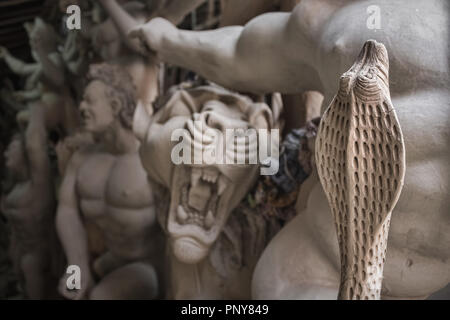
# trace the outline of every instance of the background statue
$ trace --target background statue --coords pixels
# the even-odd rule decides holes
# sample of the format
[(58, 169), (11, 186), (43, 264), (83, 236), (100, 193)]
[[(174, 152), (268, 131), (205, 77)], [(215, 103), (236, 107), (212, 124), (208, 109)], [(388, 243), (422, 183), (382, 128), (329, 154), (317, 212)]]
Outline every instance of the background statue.
[[(68, 299), (151, 299), (163, 294), (164, 286), (159, 284), (162, 259), (164, 252), (164, 246), (156, 219), (153, 194), (138, 155), (138, 142), (130, 129), (136, 102), (136, 92), (130, 77), (122, 68), (114, 65), (101, 64), (91, 66), (88, 78), (90, 82), (85, 90), (83, 100), (80, 105), (83, 129), (92, 133), (95, 143), (79, 150), (70, 158), (60, 190), (57, 217), (57, 229), (67, 257), (68, 265), (78, 265), (81, 269), (81, 289), (72, 291), (66, 288), (66, 275), (60, 280), (60, 292)], [(91, 257), (88, 242), (87, 223), (93, 224), (101, 233), (106, 248), (99, 257)]]
[(26, 110), (27, 104), (38, 100), (45, 109), (46, 121), (48, 128), (60, 130), (62, 134), (67, 134), (73, 131), (78, 123), (77, 115), (70, 89), (65, 77), (65, 66), (60, 54), (57, 49), (58, 40), (58, 36), (52, 27), (39, 18), (36, 18), (33, 24), (26, 22), (25, 27), (29, 36), (32, 56), (36, 62), (28, 63), (19, 60), (13, 57), (6, 48), (0, 47), (0, 56), (14, 73), (26, 78), (23, 90), (15, 91), (12, 95), (13, 99), (10, 98), (8, 92), (2, 91), (3, 100), (12, 101), (16, 101), (9, 104), (18, 111)]
[(180, 0), (134, 1), (128, 1), (120, 4), (115, 0), (100, 0), (99, 2), (108, 14), (109, 18), (104, 22), (96, 26), (93, 30), (93, 42), (95, 51), (99, 54), (104, 61), (115, 62), (127, 68), (131, 75), (138, 91), (138, 98), (149, 112), (153, 112), (151, 104), (162, 90), (159, 86), (162, 82), (162, 76), (159, 69), (159, 63), (156, 58), (146, 59), (141, 54), (146, 51), (141, 47), (139, 42), (131, 39), (127, 37), (128, 33), (136, 23), (144, 23), (156, 16), (162, 16), (168, 19), (175, 24), (179, 24), (188, 13), (206, 0), (199, 0), (188, 1)]
[[(7, 220), (11, 230), (10, 253), (14, 268), (19, 278), (25, 296), (32, 299), (54, 298), (56, 293), (57, 278), (61, 261), (61, 256), (56, 236), (54, 219), (56, 206), (52, 172), (47, 147), (47, 133), (45, 127), (45, 116), (41, 105), (34, 103), (30, 108), (30, 117), (25, 134), (19, 133), (13, 137), (5, 153), (6, 165), (9, 175), (9, 185), (6, 184), (2, 201), (2, 210)], [(23, 122), (27, 120), (19, 119)]]
[[(220, 19), (220, 27), (234, 26), (239, 25), (244, 25), (254, 18), (264, 13), (280, 11), (283, 12), (291, 12), (301, 0), (256, 0), (243, 2), (239, 0), (225, 0), (222, 13)], [(309, 121), (316, 117), (320, 116), (320, 111), (323, 100), (323, 95), (316, 91), (308, 91), (298, 94), (283, 94), (283, 118), (285, 122), (283, 133), (288, 133), (290, 130), (302, 127)]]
[[(382, 293), (382, 297), (411, 298), (425, 297), (447, 285), (450, 279), (448, 246), (450, 231), (448, 217), (450, 204), (449, 191), (449, 96), (448, 50), (447, 42), (440, 39), (448, 39), (449, 1), (361, 1), (304, 0), (290, 13), (272, 13), (256, 17), (244, 27), (234, 26), (206, 32), (180, 31), (165, 19), (156, 18), (144, 25), (137, 26), (129, 35), (137, 37), (163, 61), (189, 69), (216, 83), (235, 90), (262, 93), (267, 92), (298, 93), (308, 90), (317, 90), (325, 95), (324, 105), (328, 105), (338, 88), (338, 79), (352, 64), (364, 42), (371, 38), (385, 44), (390, 56), (390, 91), (404, 134), (407, 166), (404, 189), (392, 217)], [(264, 253), (255, 272), (253, 290), (254, 298), (336, 298), (339, 284), (339, 256), (332, 216), (322, 188), (317, 180), (307, 199), (306, 208), (276, 236)], [(367, 7), (376, 4), (385, 15), (380, 29), (368, 29)], [(416, 34), (419, 29), (422, 37), (405, 37), (404, 34)]]

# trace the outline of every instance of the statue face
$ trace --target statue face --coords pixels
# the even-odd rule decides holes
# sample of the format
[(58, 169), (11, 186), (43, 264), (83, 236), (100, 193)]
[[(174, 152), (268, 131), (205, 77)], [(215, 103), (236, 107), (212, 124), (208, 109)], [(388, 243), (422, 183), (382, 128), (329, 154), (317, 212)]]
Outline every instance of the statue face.
[(107, 95), (108, 86), (98, 80), (94, 80), (86, 87), (82, 101), (79, 108), (83, 127), (86, 131), (94, 133), (100, 133), (105, 131), (114, 122), (115, 118), (113, 110), (111, 106), (111, 99)]
[[(165, 113), (169, 116), (154, 120), (161, 123), (161, 127), (156, 125), (147, 132), (146, 140), (141, 147), (141, 156), (142, 162), (151, 180), (160, 182), (162, 177), (171, 194), (171, 199), (169, 211), (166, 217), (166, 228), (175, 257), (183, 263), (197, 263), (206, 257), (226, 223), (231, 212), (239, 203), (253, 184), (259, 173), (259, 166), (255, 164), (183, 164), (175, 165), (171, 160), (171, 134), (175, 128), (186, 128), (188, 143), (194, 146), (205, 140), (208, 130), (215, 129), (225, 135), (225, 129), (240, 129), (255, 128), (255, 122), (260, 124), (263, 117), (253, 117), (250, 123), (250, 115), (245, 113), (238, 103), (249, 104), (248, 100), (240, 101), (234, 97), (225, 96), (214, 99), (206, 99), (195, 106), (188, 106), (182, 104), (190, 99), (171, 99), (159, 113)], [(217, 148), (221, 145), (214, 142), (209, 143), (213, 148)], [(201, 130), (198, 125), (198, 121), (202, 123)], [(157, 112), (155, 119), (159, 116)]]
[(5, 161), (6, 168), (13, 173), (21, 172), (25, 167), (24, 150), (23, 144), (19, 138), (13, 138), (8, 147), (4, 153)]

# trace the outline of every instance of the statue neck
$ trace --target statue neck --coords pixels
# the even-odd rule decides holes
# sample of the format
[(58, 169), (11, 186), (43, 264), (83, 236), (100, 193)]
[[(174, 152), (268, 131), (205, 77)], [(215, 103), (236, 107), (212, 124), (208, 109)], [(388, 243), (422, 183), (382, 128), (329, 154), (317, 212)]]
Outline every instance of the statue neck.
[(119, 121), (115, 121), (108, 129), (95, 137), (98, 142), (103, 145), (105, 149), (109, 152), (113, 154), (120, 154), (133, 153), (137, 152), (139, 145), (138, 141), (131, 130), (123, 127)]

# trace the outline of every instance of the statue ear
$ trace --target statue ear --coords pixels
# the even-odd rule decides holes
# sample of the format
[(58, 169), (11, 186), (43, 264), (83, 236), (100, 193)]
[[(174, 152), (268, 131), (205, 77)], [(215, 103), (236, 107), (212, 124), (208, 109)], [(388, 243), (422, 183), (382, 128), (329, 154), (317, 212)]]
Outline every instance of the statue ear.
[(115, 98), (111, 98), (111, 100), (110, 104), (113, 112), (115, 116), (119, 115), (121, 108), (121, 101), (117, 98), (113, 97)]

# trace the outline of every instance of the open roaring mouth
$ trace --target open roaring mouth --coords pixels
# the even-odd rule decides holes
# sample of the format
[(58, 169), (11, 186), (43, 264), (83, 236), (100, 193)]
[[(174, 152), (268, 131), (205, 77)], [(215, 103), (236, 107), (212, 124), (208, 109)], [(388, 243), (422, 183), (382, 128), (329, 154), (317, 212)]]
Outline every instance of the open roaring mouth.
[(181, 194), (177, 211), (177, 222), (182, 225), (187, 224), (194, 224), (206, 230), (210, 230), (214, 223), (217, 210), (218, 199), (223, 193), (227, 185), (226, 179), (222, 176), (219, 180), (220, 172), (215, 168), (210, 167), (206, 168), (199, 168), (191, 167), (191, 177), (190, 181), (185, 183), (181, 188)]
[(174, 255), (182, 262), (191, 264), (199, 262), (204, 259), (225, 225), (231, 212), (243, 196), (255, 177), (258, 166), (244, 161), (243, 164), (236, 164), (232, 161), (216, 161), (209, 151), (214, 150), (214, 154), (226, 146), (224, 153), (229, 158), (244, 158), (249, 155), (249, 150), (255, 145), (255, 141), (249, 138), (238, 146), (233, 143), (220, 143), (218, 136), (214, 132), (230, 129), (240, 129), (244, 127), (241, 120), (231, 124), (216, 115), (216, 121), (208, 111), (200, 114), (194, 113), (191, 119), (186, 122), (186, 131), (184, 135), (186, 145), (192, 146), (195, 162), (196, 154), (202, 154), (202, 164), (182, 164), (175, 166), (172, 177), (171, 200), (167, 224), (167, 230), (169, 234)]
[(210, 166), (206, 167), (181, 165), (176, 167), (174, 172), (173, 185), (178, 187), (172, 188), (171, 203), (168, 220), (168, 229), (172, 242), (174, 252), (178, 259), (186, 263), (195, 263), (203, 259), (208, 252), (210, 247), (216, 240), (228, 217), (228, 205), (229, 199), (233, 191), (232, 188), (226, 188), (232, 183), (215, 167)]

